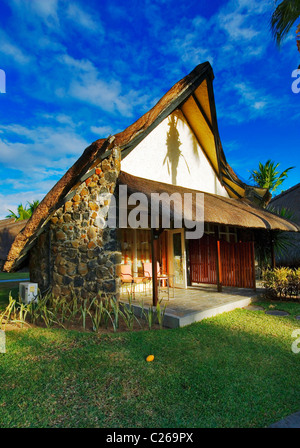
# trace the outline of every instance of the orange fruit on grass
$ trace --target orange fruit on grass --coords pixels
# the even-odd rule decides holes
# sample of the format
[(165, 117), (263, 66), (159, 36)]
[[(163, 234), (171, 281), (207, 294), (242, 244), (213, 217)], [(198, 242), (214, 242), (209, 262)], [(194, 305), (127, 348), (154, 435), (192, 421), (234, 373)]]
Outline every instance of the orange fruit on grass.
[(148, 362), (152, 362), (154, 359), (154, 355), (149, 355), (148, 357), (147, 355), (146, 361)]

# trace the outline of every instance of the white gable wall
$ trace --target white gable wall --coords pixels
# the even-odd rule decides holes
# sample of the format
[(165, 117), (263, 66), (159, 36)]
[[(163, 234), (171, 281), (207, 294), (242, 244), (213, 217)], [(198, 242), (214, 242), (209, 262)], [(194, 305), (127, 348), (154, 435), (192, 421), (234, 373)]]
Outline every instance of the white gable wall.
[(221, 184), (213, 169), (207, 159), (190, 128), (181, 113), (176, 111), (168, 117), (160, 124), (134, 149), (124, 158), (121, 165), (121, 169), (130, 174), (155, 181), (176, 185), (228, 197), (228, 193)]

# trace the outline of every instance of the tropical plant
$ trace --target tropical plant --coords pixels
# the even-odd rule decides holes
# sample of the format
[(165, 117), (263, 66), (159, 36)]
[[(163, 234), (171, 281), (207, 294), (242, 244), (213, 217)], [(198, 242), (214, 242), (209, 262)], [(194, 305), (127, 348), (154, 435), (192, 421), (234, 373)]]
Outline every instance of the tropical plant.
[[(290, 236), (287, 232), (277, 231), (273, 235), (275, 254), (279, 256), (283, 255), (287, 250), (287, 249), (293, 245), (293, 243), (290, 238)], [(269, 211), (285, 219), (293, 221), (295, 217), (294, 213), (289, 209), (285, 207), (277, 208), (271, 205), (269, 205), (265, 208)]]
[(39, 204), (39, 200), (36, 200), (31, 203), (29, 202), (28, 201), (29, 207), (27, 206), (24, 207), (23, 204), (19, 204), (18, 208), (16, 213), (9, 209), (8, 211), (11, 212), (5, 217), (8, 218), (12, 218), (16, 220), (14, 221), (19, 221), (29, 219), (32, 215), (35, 209), (36, 209)]
[[(277, 0), (276, 1), (277, 6), (272, 15), (271, 20), (271, 27), (272, 33), (278, 45), (280, 45), (283, 40), (287, 35), (293, 26), (300, 16), (300, 0), (284, 0), (280, 2)], [(296, 39), (298, 51), (300, 52), (300, 24), (299, 24), (296, 31)]]
[(287, 177), (290, 170), (295, 167), (290, 167), (285, 170), (279, 174), (278, 168), (280, 164), (278, 162), (277, 164), (269, 159), (264, 165), (259, 161), (259, 166), (257, 170), (251, 170), (249, 179), (255, 182), (256, 185), (263, 188), (267, 188), (271, 193), (275, 191), (283, 182)]
[(151, 330), (154, 323), (155, 317), (155, 310), (153, 306), (152, 305), (147, 308), (148, 309), (142, 308), (142, 310), (143, 316), (146, 321), (148, 325), (149, 330)]
[(33, 213), (38, 206), (40, 202), (39, 200), (33, 200), (35, 201), (31, 202), (28, 201), (29, 207), (29, 209), (31, 213), (32, 215)]
[(93, 331), (98, 332), (99, 329), (101, 325), (103, 315), (106, 309), (104, 306), (104, 302), (100, 299), (96, 301), (96, 297), (92, 302), (89, 310), (88, 313), (91, 319)]
[(120, 316), (124, 318), (124, 314), (120, 308), (120, 306), (119, 301), (115, 298), (114, 297), (110, 299), (110, 304), (111, 310), (109, 313), (109, 314), (112, 324), (114, 332), (116, 332), (119, 327), (119, 322)]
[(18, 206), (17, 213), (16, 213), (9, 209), (10, 214), (7, 215), (6, 218), (13, 218), (16, 220), (14, 221), (19, 221), (28, 219), (31, 217), (31, 213), (30, 210), (29, 210), (21, 204)]
[(294, 298), (298, 299), (300, 292), (300, 269), (295, 270), (285, 267), (281, 267), (283, 268), (268, 269), (263, 272), (263, 285), (266, 289), (267, 295), (270, 298), (286, 298)]
[[(78, 298), (73, 290), (69, 298), (55, 296), (51, 291), (42, 296), (39, 290), (38, 295), (35, 301), (26, 304), (22, 303), (21, 298), (15, 299), (9, 294), (9, 304), (4, 311), (0, 313), (0, 329), (5, 328), (7, 324), (17, 323), (23, 325), (33, 323), (31, 324), (43, 325), (49, 328), (55, 325), (66, 329), (66, 324), (79, 325), (85, 330), (91, 330), (97, 333), (103, 325), (107, 328), (110, 322), (115, 333), (118, 330), (121, 320), (124, 322), (129, 330), (133, 330), (135, 321), (141, 326), (139, 319), (135, 315), (135, 311), (130, 298), (129, 304), (120, 304), (117, 298), (103, 295), (102, 298), (98, 295), (91, 300)], [(152, 326), (155, 314), (151, 307), (152, 312), (147, 320), (150, 330)], [(159, 308), (161, 319), (163, 319), (164, 312), (164, 308)]]
[(160, 301), (157, 303), (156, 310), (156, 315), (158, 323), (161, 329), (163, 328), (163, 323), (166, 310), (167, 305), (167, 301), (163, 306), (161, 305), (162, 301)]
[(124, 304), (122, 307), (122, 311), (123, 315), (122, 316), (125, 323), (129, 330), (133, 330), (135, 320), (140, 326), (140, 324), (139, 319), (137, 318), (135, 314), (134, 309), (132, 302), (132, 295), (128, 297), (128, 304)]
[[(258, 262), (260, 269), (266, 269), (266, 267), (270, 266), (270, 261), (271, 255), (270, 244), (266, 243), (266, 235), (260, 231), (255, 231), (256, 253), (258, 257)], [(279, 257), (285, 253), (293, 245), (293, 241), (290, 239), (290, 235), (286, 232), (280, 231), (273, 231), (272, 238), (274, 245), (275, 256)], [(294, 213), (289, 209), (284, 207), (278, 208), (272, 205), (269, 205), (265, 208), (269, 211), (285, 219), (293, 221), (295, 217)]]

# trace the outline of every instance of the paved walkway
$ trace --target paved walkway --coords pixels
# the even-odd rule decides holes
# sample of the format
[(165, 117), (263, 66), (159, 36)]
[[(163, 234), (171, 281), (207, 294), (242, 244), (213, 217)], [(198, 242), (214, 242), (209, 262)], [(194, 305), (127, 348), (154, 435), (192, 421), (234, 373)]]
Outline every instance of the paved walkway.
[(291, 415), (271, 425), (270, 424), (270, 428), (300, 428), (300, 412), (298, 412), (296, 413)]
[[(188, 289), (175, 289), (175, 298), (172, 298), (172, 290), (169, 301), (166, 296), (166, 290), (161, 290), (162, 307), (166, 303), (166, 309), (164, 321), (164, 326), (172, 328), (181, 327), (201, 320), (224, 312), (231, 311), (237, 308), (243, 308), (249, 305), (254, 300), (255, 300), (261, 291), (253, 292), (255, 290), (238, 288), (223, 287), (223, 292), (219, 294), (215, 285), (203, 285), (186, 288)], [(136, 314), (139, 315), (142, 302), (146, 308), (152, 305), (151, 290), (147, 294), (141, 293), (135, 294), (135, 299), (132, 303), (136, 311)], [(121, 297), (122, 302), (129, 301), (124, 293)]]

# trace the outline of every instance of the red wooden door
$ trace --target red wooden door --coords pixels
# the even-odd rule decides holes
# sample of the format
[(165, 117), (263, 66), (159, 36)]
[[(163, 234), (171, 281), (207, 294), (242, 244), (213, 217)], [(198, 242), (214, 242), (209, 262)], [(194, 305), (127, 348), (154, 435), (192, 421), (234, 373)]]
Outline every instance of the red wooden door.
[[(253, 242), (246, 242), (230, 243), (220, 240), (220, 256), (221, 260), (220, 264), (222, 283), (225, 286), (248, 288), (255, 288), (254, 265), (254, 257)], [(217, 284), (217, 272), (216, 268), (217, 258), (217, 241), (215, 237), (210, 235), (205, 234), (200, 240), (190, 240), (189, 251), (190, 275), (190, 281), (193, 283), (200, 283)]]

